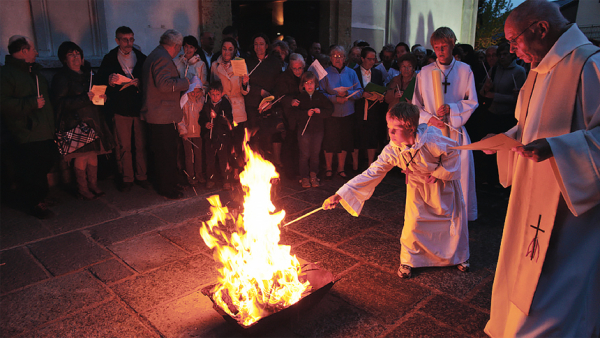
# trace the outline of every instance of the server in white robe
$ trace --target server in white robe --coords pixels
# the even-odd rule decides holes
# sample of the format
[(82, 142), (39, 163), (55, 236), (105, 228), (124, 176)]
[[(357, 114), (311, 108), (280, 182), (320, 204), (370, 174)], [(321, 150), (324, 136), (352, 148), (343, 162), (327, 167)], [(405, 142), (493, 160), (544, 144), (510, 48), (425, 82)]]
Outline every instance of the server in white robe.
[[(375, 162), (365, 171), (348, 182), (337, 191), (335, 195), (327, 199), (323, 205), (325, 209), (330, 209), (340, 202), (349, 213), (355, 216), (359, 215), (366, 200), (371, 197), (376, 187), (390, 170), (396, 166), (402, 168), (407, 175), (407, 187), (404, 225), (401, 236), (401, 268), (404, 264), (409, 267), (407, 277), (410, 277), (410, 268), (418, 267), (449, 266), (461, 264), (469, 259), (468, 231), (465, 205), (460, 185), (460, 161), (458, 151), (450, 148), (458, 145), (456, 142), (442, 135), (439, 129), (422, 124), (415, 127), (418, 123), (418, 109), (410, 103), (399, 103), (387, 113), (387, 121), (391, 141), (383, 150)], [(412, 109), (414, 122), (408, 124), (396, 117), (395, 110), (405, 110)]]
[(490, 319), (484, 331), (492, 337), (600, 337), (600, 82), (600, 50), (591, 44), (574, 23), (570, 25), (554, 4), (546, 1), (527, 1), (511, 12), (505, 24), (505, 35), (511, 44), (511, 50), (526, 62), (531, 63), (531, 70), (519, 96), (516, 111), (517, 125), (505, 134), (523, 142), (526, 146), (497, 153), (500, 181), (505, 186), (512, 186), (492, 294)]
[[(456, 40), (453, 31), (447, 27), (440, 27), (432, 35), (430, 40), (437, 57), (437, 61), (424, 67), (417, 75), (413, 98), (413, 102), (420, 110), (420, 122), (435, 126), (441, 129), (447, 127), (433, 115), (444, 115), (447, 123), (453, 128), (449, 128), (449, 137), (456, 141), (461, 145), (471, 144), (470, 138), (464, 126), (478, 105), (478, 101), (473, 73), (469, 65), (453, 59), (452, 53)], [(468, 220), (472, 221), (477, 219), (477, 200), (475, 188), (475, 171), (472, 151), (461, 150), (460, 154), (461, 162), (461, 184), (467, 206)], [(440, 69), (443, 75), (442, 89), (445, 105), (440, 109), (436, 108), (433, 86), (432, 75), (433, 69)]]

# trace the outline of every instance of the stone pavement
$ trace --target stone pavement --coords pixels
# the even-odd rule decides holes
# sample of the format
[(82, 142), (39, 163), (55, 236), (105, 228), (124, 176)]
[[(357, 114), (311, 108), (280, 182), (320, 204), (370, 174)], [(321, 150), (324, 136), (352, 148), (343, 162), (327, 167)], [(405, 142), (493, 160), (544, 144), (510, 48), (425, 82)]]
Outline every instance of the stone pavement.
[[(100, 184), (107, 194), (96, 201), (81, 201), (54, 187), (50, 195), (57, 203), (52, 209), (58, 216), (50, 220), (41, 221), (3, 205), (1, 211), (0, 266), (0, 336), (6, 337), (233, 337), (242, 335), (215, 312), (209, 299), (199, 291), (216, 280), (216, 264), (199, 235), (200, 222), (209, 218), (207, 197), (218, 192), (224, 204), (232, 198), (227, 191), (187, 190), (185, 200), (171, 201), (136, 186), (129, 193), (119, 193), (107, 179)], [(395, 170), (386, 177), (366, 204), (360, 217), (354, 218), (340, 208), (330, 211), (320, 211), (282, 230), (282, 244), (292, 245), (292, 253), (308, 261), (317, 262), (341, 278), (327, 295), (310, 311), (287, 321), (259, 335), (273, 337), (402, 337), (407, 336), (484, 337), (483, 328), (489, 317), (490, 297), (507, 201), (505, 194), (491, 188), (478, 190), (480, 219), (470, 224), (471, 273), (462, 273), (453, 267), (415, 269), (411, 280), (402, 280), (395, 274), (399, 264), (399, 237), (402, 229), (405, 194), (404, 176)], [(317, 207), (344, 182), (338, 177), (314, 189), (301, 189), (297, 182), (282, 180), (274, 205), (287, 211), (286, 220), (291, 220)]]

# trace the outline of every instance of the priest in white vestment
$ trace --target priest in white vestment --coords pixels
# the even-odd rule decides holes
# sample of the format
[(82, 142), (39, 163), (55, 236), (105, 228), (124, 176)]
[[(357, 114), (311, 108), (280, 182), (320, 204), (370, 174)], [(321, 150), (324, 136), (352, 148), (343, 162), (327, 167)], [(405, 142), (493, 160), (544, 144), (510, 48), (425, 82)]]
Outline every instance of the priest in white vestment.
[(348, 212), (354, 216), (360, 214), (365, 201), (371, 197), (376, 187), (390, 170), (396, 166), (402, 168), (407, 175), (407, 187), (404, 225), (401, 236), (401, 266), (398, 272), (401, 278), (409, 278), (413, 267), (456, 266), (462, 271), (468, 271), (468, 265), (460, 264), (468, 261), (469, 255), (468, 230), (465, 205), (460, 185), (460, 160), (458, 151), (450, 148), (458, 145), (456, 142), (442, 135), (439, 129), (424, 124), (418, 125), (419, 110), (411, 103), (397, 103), (386, 115), (390, 138), (390, 142), (368, 169), (348, 182), (323, 203), (324, 209), (330, 209), (340, 202)]
[[(448, 127), (434, 116), (445, 116), (441, 118), (449, 125), (449, 137), (456, 141), (461, 145), (466, 145), (471, 143), (470, 139), (464, 126), (478, 105), (478, 101), (473, 73), (470, 66), (453, 58), (452, 53), (456, 40), (453, 31), (447, 27), (440, 27), (432, 35), (430, 40), (437, 57), (437, 61), (426, 66), (417, 74), (413, 102), (420, 110), (420, 123), (425, 123), (443, 129)], [(472, 151), (463, 149), (460, 153), (461, 163), (461, 184), (467, 208), (468, 220), (472, 221), (477, 219), (477, 200), (475, 188), (475, 171)], [(436, 106), (433, 86), (432, 73), (434, 69), (440, 69), (442, 73), (442, 91), (445, 104), (440, 109)]]
[(511, 44), (511, 51), (531, 65), (531, 71), (520, 93), (515, 114), (518, 124), (505, 134), (526, 145), (510, 151), (497, 152), (501, 184), (512, 187), (492, 294), (490, 319), (484, 331), (492, 337), (600, 337), (600, 50), (589, 42), (576, 25), (568, 22), (552, 2), (529, 0), (511, 12), (505, 24), (505, 35)]

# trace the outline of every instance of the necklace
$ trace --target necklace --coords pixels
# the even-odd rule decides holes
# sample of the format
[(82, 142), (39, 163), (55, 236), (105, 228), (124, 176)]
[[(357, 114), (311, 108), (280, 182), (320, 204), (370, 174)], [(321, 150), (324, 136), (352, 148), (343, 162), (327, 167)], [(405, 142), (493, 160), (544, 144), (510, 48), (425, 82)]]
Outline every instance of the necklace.
[(448, 93), (447, 92), (447, 86), (451, 84), (451, 83), (448, 82), (448, 77), (449, 75), (453, 69), (453, 68), (456, 63), (453, 59), (452, 66), (446, 75), (438, 63), (437, 59), (436, 61), (436, 65), (440, 70), (444, 76), (444, 82), (442, 82), (442, 85), (444, 85), (444, 94)]

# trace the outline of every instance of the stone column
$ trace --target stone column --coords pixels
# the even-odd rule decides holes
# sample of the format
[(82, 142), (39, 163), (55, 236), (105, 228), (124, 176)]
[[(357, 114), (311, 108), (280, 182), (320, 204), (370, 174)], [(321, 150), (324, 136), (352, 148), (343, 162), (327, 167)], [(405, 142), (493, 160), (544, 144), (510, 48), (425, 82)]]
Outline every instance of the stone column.
[(352, 0), (331, 0), (333, 1), (321, 0), (320, 17), (320, 35), (319, 39), (323, 50), (327, 50), (330, 45), (336, 44), (344, 46), (347, 49), (351, 44)]
[(221, 31), (227, 26), (232, 25), (232, 12), (231, 1), (209, 0), (203, 0), (199, 2), (200, 24), (198, 35), (204, 31), (209, 31), (214, 33), (215, 39), (215, 50), (212, 52), (216, 52), (220, 45), (222, 40)]

